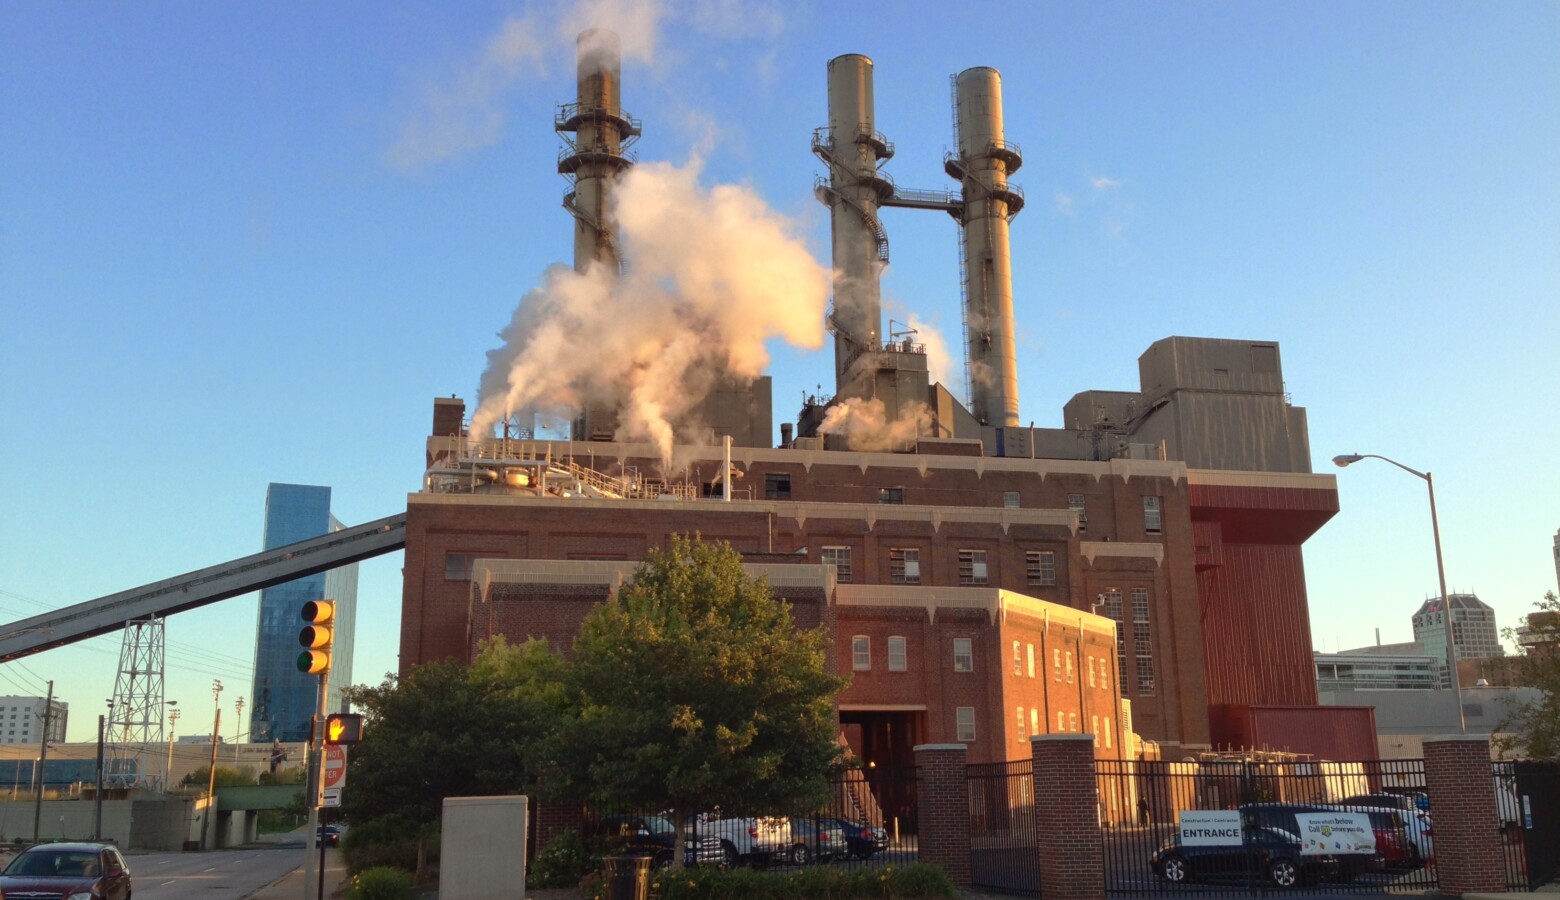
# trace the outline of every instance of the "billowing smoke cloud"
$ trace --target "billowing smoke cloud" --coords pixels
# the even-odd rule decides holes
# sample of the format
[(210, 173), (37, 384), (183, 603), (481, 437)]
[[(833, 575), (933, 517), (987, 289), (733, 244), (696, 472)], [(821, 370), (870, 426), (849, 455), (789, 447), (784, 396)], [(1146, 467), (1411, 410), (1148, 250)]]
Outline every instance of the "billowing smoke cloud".
[(741, 379), (759, 376), (769, 361), (765, 341), (776, 336), (799, 348), (817, 349), (824, 343), (823, 318), (832, 274), (805, 249), (793, 222), (774, 212), (749, 188), (731, 185), (702, 188), (696, 161), (683, 168), (664, 163), (641, 164), (628, 171), (614, 189), (611, 216), (629, 270), (621, 278), (597, 265), (582, 274), (560, 266), (549, 269), (540, 286), (525, 296), (501, 336), (505, 346), (490, 352), (471, 426), (474, 436), (490, 434), (495, 423), (512, 415), (527, 421), (532, 413), (569, 416), (588, 405), (604, 405), (618, 412), (618, 440), (650, 440), (669, 459), (673, 442), (697, 425), (689, 416), (722, 372)]
[(952, 357), (945, 339), (937, 329), (914, 313), (908, 313), (907, 318), (909, 326), (917, 332), (915, 339), (925, 347), (930, 378), (932, 382), (949, 386), (952, 373)]
[(924, 403), (913, 403), (902, 409), (900, 417), (891, 423), (887, 420), (885, 404), (878, 398), (847, 398), (830, 407), (819, 429), (822, 434), (844, 434), (849, 449), (860, 451), (902, 451), (921, 434), (929, 433), (932, 422), (930, 410)]

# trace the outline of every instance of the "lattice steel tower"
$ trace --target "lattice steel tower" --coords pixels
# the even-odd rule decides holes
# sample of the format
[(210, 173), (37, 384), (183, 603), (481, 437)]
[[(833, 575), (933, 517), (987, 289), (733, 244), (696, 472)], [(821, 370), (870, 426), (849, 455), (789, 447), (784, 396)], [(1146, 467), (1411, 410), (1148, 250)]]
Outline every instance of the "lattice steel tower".
[(152, 788), (158, 786), (167, 773), (160, 772), (163, 742), (165, 638), (164, 620), (152, 615), (144, 620), (127, 621), (125, 628), (117, 677), (106, 732), (113, 745), (106, 751), (105, 781), (107, 786)]

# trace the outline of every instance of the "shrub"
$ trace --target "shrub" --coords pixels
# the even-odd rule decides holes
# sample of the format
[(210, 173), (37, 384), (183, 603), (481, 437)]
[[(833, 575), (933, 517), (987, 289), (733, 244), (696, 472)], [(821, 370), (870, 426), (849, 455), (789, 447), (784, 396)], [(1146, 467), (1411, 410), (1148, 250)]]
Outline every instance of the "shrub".
[(743, 868), (728, 870), (711, 868), (677, 869), (651, 873), (651, 900), (815, 900), (850, 900), (854, 898), (949, 898), (957, 896), (954, 886), (944, 871), (938, 867), (917, 863), (903, 866), (867, 867), (839, 867), (819, 866), (785, 872), (769, 872)]
[(352, 878), (347, 892), (349, 900), (411, 900), (414, 896), (413, 880), (410, 874), (403, 870), (388, 866), (379, 866), (364, 870)]
[(539, 851), (531, 863), (526, 885), (532, 888), (570, 887), (579, 883), (584, 875), (594, 867), (594, 860), (587, 855), (579, 835), (573, 829), (559, 832), (544, 848)]
[[(420, 861), (425, 865), (435, 865), (439, 857), (439, 840), (438, 823), (430, 823), (420, 827), (395, 816), (384, 816), (367, 822), (356, 823), (344, 833), (341, 848), (349, 872), (356, 873), (383, 866), (391, 866), (410, 872), (418, 871)], [(422, 859), (419, 861), (419, 843), (422, 849)]]

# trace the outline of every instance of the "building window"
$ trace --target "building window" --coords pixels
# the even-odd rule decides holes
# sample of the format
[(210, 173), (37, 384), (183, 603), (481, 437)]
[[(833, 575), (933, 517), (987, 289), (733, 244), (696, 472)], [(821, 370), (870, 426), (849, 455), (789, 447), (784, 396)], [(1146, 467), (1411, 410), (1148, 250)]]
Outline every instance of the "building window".
[(1016, 729), (1018, 740), (1023, 743), (1027, 738), (1026, 729), (1026, 721), (1024, 708), (1020, 706), (1016, 708)]
[(1040, 734), (1039, 723), (1038, 710), (1032, 707), (1029, 711), (1030, 732), (1032, 736)]
[(1071, 651), (1065, 652), (1065, 677), (1066, 683), (1073, 684), (1073, 655)]
[(1144, 522), (1145, 531), (1150, 534), (1157, 534), (1161, 532), (1162, 520), (1160, 496), (1144, 496), (1143, 500)]
[(1088, 679), (1088, 684), (1090, 688), (1096, 687), (1095, 657), (1091, 656), (1087, 657)]
[(1078, 733), (1078, 722), (1076, 713), (1068, 713), (1068, 722), (1069, 724), (1068, 731), (1074, 733)]
[(1061, 671), (1061, 651), (1058, 649), (1053, 649), (1053, 677), (1055, 681), (1060, 682), (1062, 677)]
[(1065, 712), (1061, 711), (1057, 711), (1057, 725), (1056, 730), (1058, 733), (1065, 732)]
[(1035, 677), (1035, 663), (1034, 644), (1026, 644), (1026, 655), (1027, 675), (1030, 679)]
[(1105, 745), (1107, 749), (1112, 748), (1113, 732), (1113, 728), (1112, 719), (1107, 716), (1104, 721), (1105, 729)]
[(1027, 551), (1026, 556), (1026, 572), (1028, 584), (1040, 586), (1056, 586), (1055, 551)]
[(1155, 690), (1155, 680), (1152, 654), (1149, 615), (1149, 591), (1145, 588), (1132, 588), (1131, 593), (1132, 625), (1136, 663), (1136, 672), (1138, 693), (1142, 695), (1152, 695)]
[(786, 473), (765, 473), (765, 498), (773, 500), (791, 500), (791, 475)]
[(959, 550), (959, 577), (961, 585), (982, 585), (987, 583), (987, 553), (983, 550)]
[(1098, 747), (1100, 734), (1099, 731), (1099, 717), (1096, 715), (1091, 716), (1091, 734), (1093, 734), (1095, 738), (1095, 743)]
[(858, 671), (868, 671), (871, 667), (871, 660), (870, 637), (862, 635), (857, 635), (852, 638), (852, 669)]
[(826, 546), (821, 549), (821, 563), (834, 566), (836, 571), (836, 579), (838, 583), (848, 583), (852, 582), (851, 552), (849, 547), (841, 546)]
[(1016, 491), (1008, 491), (1003, 493), (1003, 504), (1004, 508), (1020, 508), (1020, 493)]
[(1023, 672), (1023, 666), (1021, 648), (1021, 643), (1016, 640), (1012, 642), (1013, 660), (1013, 674), (1019, 677)]
[(900, 584), (919, 584), (921, 580), (919, 566), (919, 550), (915, 548), (895, 548), (890, 550), (890, 569), (891, 583)]
[(1085, 510), (1085, 502), (1084, 495), (1080, 494), (1068, 494), (1068, 508), (1077, 514), (1080, 532), (1085, 532), (1087, 529), (1087, 518)]
[(956, 707), (956, 740), (960, 742), (972, 742), (976, 739), (975, 720), (975, 707)]
[(457, 581), (470, 580), (474, 562), (479, 557), (475, 554), (450, 552), (445, 554), (445, 567), (444, 578), (448, 581)]
[(907, 670), (906, 639), (902, 636), (890, 636), (887, 640), (888, 670), (902, 672)]
[(968, 638), (954, 638), (953, 643), (953, 668), (955, 672), (973, 672), (973, 664), (972, 641)]
[(903, 488), (897, 487), (891, 488), (880, 488), (878, 491), (878, 502), (881, 504), (898, 505), (903, 504)]
[(1116, 622), (1117, 662), (1118, 666), (1115, 684), (1123, 684), (1123, 674), (1126, 670), (1126, 641), (1124, 617), (1121, 594), (1119, 590), (1112, 588), (1102, 595), (1104, 599), (1104, 614)]

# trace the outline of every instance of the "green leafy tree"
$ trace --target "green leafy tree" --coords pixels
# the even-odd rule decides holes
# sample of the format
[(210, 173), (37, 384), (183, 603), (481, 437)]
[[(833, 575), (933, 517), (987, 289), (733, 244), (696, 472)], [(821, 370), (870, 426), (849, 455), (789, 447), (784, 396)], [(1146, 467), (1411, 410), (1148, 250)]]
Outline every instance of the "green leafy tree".
[[(216, 769), (215, 787), (247, 786), (257, 784), (256, 773), (249, 767), (236, 768), (218, 765)], [(203, 766), (185, 775), (180, 784), (187, 786), (196, 786), (204, 789), (210, 781), (210, 766)]]
[(545, 752), (545, 738), (560, 716), (563, 662), (540, 641), (512, 646), (500, 639), (485, 645), (472, 666), (442, 661), (417, 667), (400, 680), (389, 675), (380, 686), (348, 688), (349, 698), (365, 716), (363, 740), (348, 753), (348, 789), (343, 792), (342, 817), (356, 825), (383, 818), (393, 819), (403, 832), (415, 832), (439, 819), (445, 797), (495, 795), (526, 792), (534, 787), (538, 756)]
[(727, 545), (676, 536), (669, 549), (653, 551), (636, 572), (633, 583), (585, 617), (568, 673), (569, 698), (576, 714), (560, 728), (557, 756), (564, 786), (598, 801), (646, 810), (669, 810), (678, 828), (677, 846), (682, 846), (685, 816), (712, 805), (731, 813), (807, 813), (826, 801), (830, 776), (843, 764), (833, 717), (833, 697), (847, 682), (824, 671), (828, 637), (822, 629), (797, 630), (787, 604), (772, 597), (765, 582), (747, 577), (739, 554)]
[(1560, 760), (1560, 600), (1553, 591), (1546, 593), (1543, 600), (1534, 604), (1540, 613), (1529, 620), (1535, 639), (1534, 645), (1526, 647), (1516, 666), (1519, 683), (1538, 689), (1539, 697), (1530, 701), (1518, 701), (1509, 706), (1506, 715), (1496, 729), (1501, 735), (1496, 742), (1503, 755), (1545, 760)]

